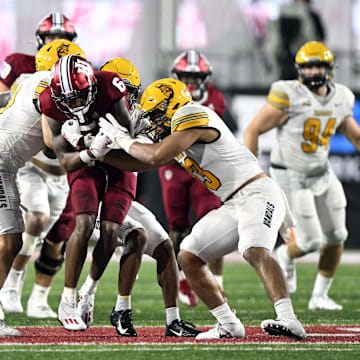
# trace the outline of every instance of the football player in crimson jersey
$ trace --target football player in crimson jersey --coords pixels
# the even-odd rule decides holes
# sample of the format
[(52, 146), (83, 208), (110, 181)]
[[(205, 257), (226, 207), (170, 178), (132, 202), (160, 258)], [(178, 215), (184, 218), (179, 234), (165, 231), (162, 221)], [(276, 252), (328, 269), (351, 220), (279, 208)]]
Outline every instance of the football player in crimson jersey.
[[(51, 69), (50, 85), (40, 96), (40, 109), (43, 115), (43, 121), (50, 127), (52, 134), (52, 145), (62, 165), (68, 173), (68, 178), (72, 206), (76, 217), (75, 228), (69, 239), (66, 252), (65, 284), (58, 310), (58, 319), (67, 330), (85, 330), (87, 326), (81, 317), (76, 306), (76, 288), (87, 252), (88, 241), (93, 231), (100, 201), (102, 203), (100, 217), (101, 237), (93, 252), (93, 265), (99, 274), (103, 272), (115, 249), (120, 228), (135, 195), (136, 187), (136, 176), (131, 172), (124, 172), (107, 165), (95, 161), (103, 157), (109, 149), (92, 152), (91, 148), (81, 150), (86, 144), (86, 136), (98, 133), (98, 118), (112, 112), (114, 117), (128, 126), (131, 122), (126, 97), (126, 87), (122, 79), (115, 73), (103, 71), (94, 71), (90, 63), (78, 56), (65, 56)], [(126, 292), (123, 296), (130, 295), (140, 264), (146, 242), (143, 237), (139, 236), (133, 240), (133, 251), (124, 262), (122, 272), (128, 271)], [(72, 119), (69, 125), (75, 131), (66, 133), (66, 140), (62, 135), (61, 129), (64, 121)]]
[[(162, 190), (162, 194), (164, 206), (170, 230), (170, 235), (173, 242), (176, 254), (178, 253), (181, 241), (189, 232), (191, 227), (190, 210), (193, 209), (197, 220), (201, 218), (210, 211), (220, 207), (221, 203), (219, 197), (213, 194), (178, 164), (175, 161), (158, 169)], [(178, 56), (175, 60), (171, 70), (171, 73), (173, 77), (185, 83), (191, 94), (194, 101), (210, 108), (216, 112), (221, 118), (224, 114), (226, 106), (223, 94), (208, 81), (212, 73), (212, 68), (204, 55), (194, 50), (188, 50)], [(179, 298), (186, 306), (196, 306), (198, 301), (196, 295), (191, 289), (184, 275), (183, 271), (180, 271), (180, 277)], [(221, 289), (223, 289), (223, 258), (213, 260), (209, 264), (210, 268), (217, 280)]]
[[(23, 234), (23, 242), (28, 245), (28, 249), (35, 246), (40, 236), (42, 237), (48, 223), (48, 218), (46, 200), (51, 193), (51, 208), (58, 208), (57, 200), (62, 201), (60, 197), (66, 197), (68, 190), (59, 188), (59, 180), (55, 177), (65, 173), (59, 164), (53, 151), (45, 147), (17, 174), (21, 197), (21, 201), (28, 210), (25, 215), (26, 228)], [(70, 198), (68, 203), (55, 226), (45, 238), (40, 255), (35, 263), (36, 271), (35, 283), (31, 294), (28, 300), (26, 312), (28, 317), (43, 318), (56, 318), (56, 314), (50, 307), (47, 300), (50, 289), (56, 274), (62, 264), (66, 238), (59, 235), (68, 233), (72, 216)], [(20, 296), (22, 287), (26, 274), (26, 264), (29, 258), (28, 252), (24, 247), (16, 258), (0, 295), (0, 299), (6, 312), (23, 312)], [(56, 12), (43, 18), (39, 23), (35, 34), (38, 50), (54, 40), (59, 39), (75, 40), (77, 36), (73, 23), (63, 14)], [(14, 53), (6, 57), (0, 73), (0, 92), (5, 91), (11, 95), (10, 86), (15, 91), (15, 87), (26, 74), (35, 73), (35, 56), (19, 53)], [(37, 192), (29, 191), (30, 178), (31, 184), (41, 191), (41, 195)], [(46, 187), (40, 186), (43, 182), (44, 177), (46, 177)]]

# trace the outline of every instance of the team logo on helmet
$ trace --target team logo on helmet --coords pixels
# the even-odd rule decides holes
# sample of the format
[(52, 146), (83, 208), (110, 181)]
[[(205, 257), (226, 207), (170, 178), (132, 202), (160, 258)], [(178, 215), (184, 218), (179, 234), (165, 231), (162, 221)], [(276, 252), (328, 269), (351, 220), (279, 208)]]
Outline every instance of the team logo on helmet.
[(60, 44), (57, 48), (57, 53), (59, 58), (69, 54), (69, 49), (70, 43), (67, 44), (63, 42), (63, 43)]

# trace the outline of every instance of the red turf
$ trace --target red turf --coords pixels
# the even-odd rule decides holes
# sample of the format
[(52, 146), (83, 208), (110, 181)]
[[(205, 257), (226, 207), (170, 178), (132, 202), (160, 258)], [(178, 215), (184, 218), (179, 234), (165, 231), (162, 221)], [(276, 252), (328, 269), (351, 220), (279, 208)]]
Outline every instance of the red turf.
[[(117, 335), (115, 329), (110, 327), (92, 327), (85, 331), (74, 332), (70, 332), (60, 327), (25, 327), (19, 328), (24, 336), (17, 338), (0, 338), (0, 345), (3, 344), (136, 344), (141, 343), (152, 344), (203, 343), (219, 343), (224, 344), (242, 343), (246, 344), (253, 343), (292, 343), (293, 341), (286, 337), (272, 337), (263, 333), (260, 327), (248, 326), (246, 329), (246, 339), (228, 339), (205, 341), (197, 341), (191, 338), (164, 337), (165, 327), (136, 327), (138, 337), (133, 338), (121, 337)], [(360, 344), (360, 325), (338, 325), (336, 326), (309, 326), (305, 327), (308, 335), (306, 339), (300, 343), (320, 343), (324, 344), (328, 343), (345, 344), (351, 343), (356, 344)], [(209, 329), (200, 327), (201, 330)]]

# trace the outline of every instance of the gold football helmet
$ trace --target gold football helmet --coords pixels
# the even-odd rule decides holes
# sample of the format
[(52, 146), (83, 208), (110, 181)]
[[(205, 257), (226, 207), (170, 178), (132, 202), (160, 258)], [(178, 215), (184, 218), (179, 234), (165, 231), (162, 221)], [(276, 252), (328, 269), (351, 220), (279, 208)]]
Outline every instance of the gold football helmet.
[[(311, 41), (304, 44), (298, 51), (295, 58), (296, 67), (298, 71), (299, 77), (299, 81), (311, 89), (315, 89), (320, 87), (330, 81), (333, 75), (334, 61), (334, 56), (332, 53), (323, 43), (315, 41)], [(309, 78), (304, 75), (303, 69), (313, 65), (325, 65), (327, 69), (325, 76), (316, 76)]]
[(74, 43), (68, 40), (62, 39), (58, 39), (47, 44), (41, 48), (38, 52), (35, 57), (35, 61), (36, 71), (49, 71), (56, 62), (62, 57), (66, 55), (77, 55), (82, 57), (86, 59), (86, 55), (80, 47)]
[(127, 96), (130, 106), (135, 103), (139, 95), (141, 85), (139, 73), (135, 66), (128, 60), (123, 58), (113, 58), (101, 66), (100, 71), (108, 71), (117, 73), (124, 81), (126, 85), (127, 89)]
[(140, 102), (141, 108), (145, 113), (144, 117), (148, 117), (150, 122), (149, 127), (145, 129), (145, 133), (154, 141), (158, 141), (171, 134), (171, 120), (175, 112), (184, 105), (192, 101), (191, 95), (185, 84), (179, 80), (167, 78), (156, 81), (146, 88), (141, 98)]

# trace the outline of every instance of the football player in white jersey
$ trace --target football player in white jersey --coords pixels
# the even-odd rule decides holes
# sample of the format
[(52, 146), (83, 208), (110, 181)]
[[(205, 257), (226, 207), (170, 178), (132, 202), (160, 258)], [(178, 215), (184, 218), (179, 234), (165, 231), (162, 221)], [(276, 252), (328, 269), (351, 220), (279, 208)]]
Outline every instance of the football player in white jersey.
[(308, 305), (309, 309), (341, 310), (343, 307), (327, 296), (338, 266), (345, 242), (348, 234), (345, 222), (345, 214), (346, 200), (342, 186), (331, 168), (328, 157), (330, 137), (337, 131), (344, 135), (356, 148), (360, 150), (360, 129), (353, 117), (352, 110), (354, 103), (354, 95), (346, 86), (332, 82), (334, 59), (332, 52), (321, 42), (308, 42), (298, 50), (295, 60), (299, 76), (298, 80), (273, 82), (267, 98), (267, 102), (251, 122), (245, 133), (245, 144), (255, 155), (257, 151), (258, 137), (272, 128), (277, 128), (277, 141), (271, 152), (271, 161), (270, 174), (281, 187), (288, 197), (290, 205), (296, 216), (297, 224), (294, 230), (295, 237), (277, 249), (278, 260), (286, 275), (290, 294), (296, 291), (296, 282), (295, 259), (313, 251), (320, 250), (320, 257), (318, 271), (311, 298)]
[[(296, 318), (281, 269), (271, 255), (280, 227), (284, 230), (292, 225), (292, 217), (288, 210), (286, 199), (279, 187), (262, 171), (256, 159), (247, 148), (238, 142), (224, 123), (210, 108), (191, 102), (191, 96), (184, 83), (174, 79), (163, 79), (155, 82), (146, 89), (141, 99), (141, 107), (149, 118), (151, 125), (144, 131), (158, 143), (152, 144), (141, 144), (109, 118), (100, 120), (101, 132), (107, 135), (112, 142), (110, 147), (122, 149), (141, 164), (134, 162), (132, 166), (140, 170), (149, 167), (157, 167), (175, 159), (211, 191), (220, 197), (223, 203), (221, 207), (210, 212), (197, 222), (188, 236), (183, 240), (178, 258), (183, 269), (193, 289), (218, 321), (217, 326), (209, 331), (198, 334), (196, 339), (203, 340), (245, 336), (245, 328), (224, 300), (214, 277), (205, 265), (208, 261), (238, 250), (259, 275), (274, 305), (278, 320), (264, 320), (261, 325), (264, 331), (274, 336), (283, 335), (298, 339), (303, 339), (307, 336), (301, 324)], [(104, 161), (118, 167), (131, 167), (118, 152), (111, 151)]]
[[(37, 71), (21, 83), (6, 106), (0, 110), (0, 120), (2, 125), (0, 131), (0, 214), (0, 287), (1, 289), (15, 258), (22, 247), (22, 233), (24, 229), (24, 223), (20, 209), (20, 198), (16, 182), (16, 172), (21, 168), (44, 147), (44, 143), (41, 122), (41, 115), (37, 103), (38, 97), (48, 84), (49, 78), (49, 71)], [(56, 40), (56, 50), (46, 59), (46, 68), (42, 67), (45, 63), (38, 63), (38, 70), (49, 70), (54, 63), (62, 56), (70, 53), (78, 54), (84, 56), (83, 52), (78, 46), (67, 40)], [(0, 321), (0, 337), (9, 336), (21, 336), (20, 332), (5, 325), (2, 318)]]

